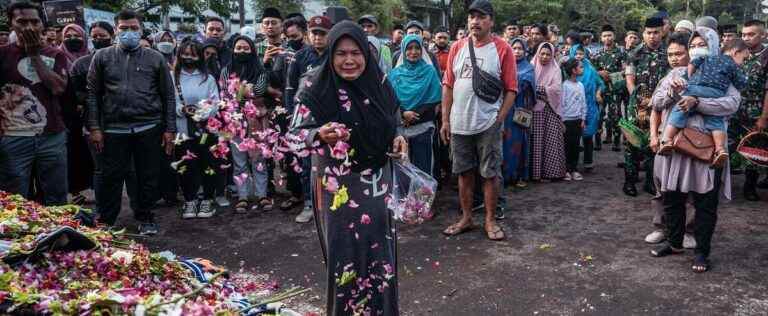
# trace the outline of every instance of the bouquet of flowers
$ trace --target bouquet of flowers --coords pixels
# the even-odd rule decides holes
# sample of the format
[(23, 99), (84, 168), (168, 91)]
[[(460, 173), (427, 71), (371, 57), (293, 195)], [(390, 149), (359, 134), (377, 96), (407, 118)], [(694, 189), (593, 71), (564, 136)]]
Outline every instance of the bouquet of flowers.
[[(75, 206), (44, 207), (15, 195), (0, 192), (0, 254), (3, 260), (0, 264), (0, 314), (79, 315), (252, 315), (271, 309), (269, 304), (305, 292), (299, 288), (276, 294), (278, 286), (273, 282), (235, 276), (229, 278), (229, 272), (205, 260), (179, 258), (169, 253), (151, 253), (146, 247), (127, 238), (125, 232), (115, 232), (85, 225), (75, 217), (85, 211)], [(66, 251), (74, 241), (73, 236), (85, 237), (87, 246), (71, 251)], [(50, 237), (62, 231), (71, 233), (50, 241)], [(23, 260), (9, 259), (35, 253)], [(45, 241), (51, 242), (41, 248)]]

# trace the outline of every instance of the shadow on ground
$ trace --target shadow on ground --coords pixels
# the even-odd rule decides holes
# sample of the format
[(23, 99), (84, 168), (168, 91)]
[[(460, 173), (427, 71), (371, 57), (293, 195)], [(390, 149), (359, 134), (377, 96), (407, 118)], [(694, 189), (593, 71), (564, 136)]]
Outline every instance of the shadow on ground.
[[(504, 190), (510, 200), (506, 219), (501, 222), (509, 238), (502, 242), (489, 242), (480, 228), (455, 238), (446, 238), (439, 232), (455, 219), (458, 202), (456, 188), (451, 185), (440, 194), (438, 206), (440, 215), (433, 221), (417, 226), (400, 225), (399, 244), (400, 301), (403, 315), (570, 315), (585, 314), (610, 315), (768, 315), (768, 280), (765, 267), (768, 263), (768, 202), (745, 202), (739, 193), (733, 201), (721, 201), (719, 221), (713, 243), (713, 271), (697, 276), (689, 270), (692, 253), (671, 258), (654, 259), (648, 255), (649, 246), (641, 240), (651, 229), (650, 196), (626, 197), (620, 192), (624, 173), (614, 165), (621, 158), (618, 154), (604, 151), (598, 154), (601, 162), (593, 173), (587, 173), (583, 182), (562, 182), (534, 184), (522, 191)], [(312, 288), (311, 294), (294, 301), (302, 310), (321, 311), (324, 303), (324, 267), (314, 224), (297, 224), (292, 221), (299, 209), (236, 216), (229, 210), (220, 210), (214, 218), (206, 220), (181, 220), (177, 209), (157, 210), (161, 234), (143, 241), (154, 250), (170, 250), (179, 255), (206, 257), (232, 269), (268, 275), (284, 286), (297, 285)], [(734, 178), (734, 192), (740, 193), (743, 177)], [(128, 211), (121, 216), (122, 224), (134, 224)], [(762, 198), (768, 201), (768, 193), (762, 191)], [(476, 224), (483, 218), (476, 215)]]

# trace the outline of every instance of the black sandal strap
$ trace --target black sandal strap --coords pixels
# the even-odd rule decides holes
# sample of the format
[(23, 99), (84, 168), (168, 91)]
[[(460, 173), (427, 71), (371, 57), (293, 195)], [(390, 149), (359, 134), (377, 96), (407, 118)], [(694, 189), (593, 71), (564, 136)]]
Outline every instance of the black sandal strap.
[[(693, 272), (700, 273), (706, 272), (709, 271), (710, 267), (710, 263), (706, 256), (700, 254), (696, 254), (694, 258), (693, 263), (691, 269), (692, 267)], [(704, 269), (696, 269), (700, 267)]]

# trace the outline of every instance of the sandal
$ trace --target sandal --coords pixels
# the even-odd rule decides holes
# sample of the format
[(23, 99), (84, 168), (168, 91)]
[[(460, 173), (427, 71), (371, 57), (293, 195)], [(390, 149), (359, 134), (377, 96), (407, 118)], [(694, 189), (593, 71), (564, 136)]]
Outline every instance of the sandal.
[(471, 223), (462, 227), (458, 225), (460, 224), (458, 223), (454, 223), (456, 224), (451, 225), (442, 232), (445, 235), (450, 237), (451, 236), (456, 236), (472, 230), (475, 226)]
[(698, 254), (694, 258), (693, 262), (692, 267), (693, 272), (698, 273), (703, 273), (709, 271), (710, 267), (710, 263), (708, 259), (704, 255)]
[(239, 200), (235, 206), (235, 213), (240, 214), (244, 214), (248, 212), (248, 202), (245, 200)]
[(280, 209), (284, 211), (290, 210), (291, 209), (298, 205), (299, 203), (304, 202), (300, 199), (295, 197), (290, 197), (289, 199), (280, 204)]
[(662, 257), (670, 255), (676, 255), (681, 254), (685, 251), (682, 249), (675, 249), (668, 245), (666, 245), (650, 251), (650, 255), (653, 257)]
[(506, 237), (503, 231), (500, 226), (496, 225), (495, 224), (493, 228), (491, 231), (487, 230), (486, 229), (487, 237), (488, 239), (494, 241), (501, 241), (505, 239)]
[(260, 208), (264, 211), (271, 211), (273, 208), (273, 200), (265, 197), (265, 198), (260, 199), (258, 203)]
[(728, 152), (724, 150), (719, 150), (721, 151), (716, 152), (712, 162), (712, 166), (716, 168), (722, 168), (725, 163), (725, 162), (729, 160), (729, 156)]

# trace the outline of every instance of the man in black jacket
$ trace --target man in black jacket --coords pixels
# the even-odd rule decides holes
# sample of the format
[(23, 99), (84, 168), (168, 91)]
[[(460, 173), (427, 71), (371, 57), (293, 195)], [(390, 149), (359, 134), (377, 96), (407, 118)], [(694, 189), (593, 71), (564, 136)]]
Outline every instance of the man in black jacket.
[(137, 13), (125, 9), (116, 15), (115, 20), (118, 30), (118, 45), (99, 50), (94, 56), (88, 73), (88, 115), (87, 126), (91, 132), (90, 139), (103, 162), (101, 190), (98, 201), (99, 221), (108, 225), (114, 225), (121, 209), (122, 185), (133, 161), (137, 175), (137, 207), (134, 211), (134, 216), (139, 222), (139, 233), (147, 236), (158, 232), (151, 210), (158, 199), (159, 185), (158, 180), (164, 147), (166, 156), (172, 153), (175, 131), (175, 93), (169, 69), (162, 55), (150, 49), (140, 47), (141, 19)]

